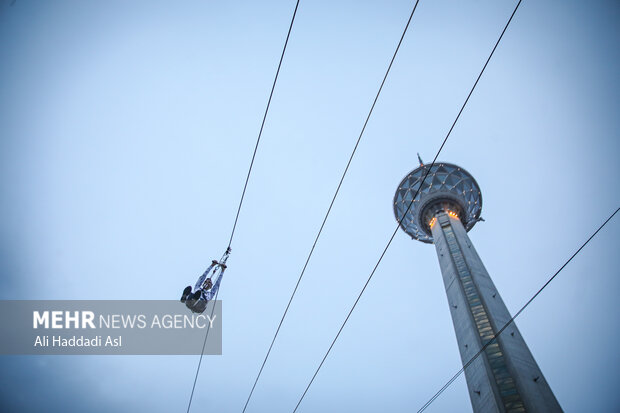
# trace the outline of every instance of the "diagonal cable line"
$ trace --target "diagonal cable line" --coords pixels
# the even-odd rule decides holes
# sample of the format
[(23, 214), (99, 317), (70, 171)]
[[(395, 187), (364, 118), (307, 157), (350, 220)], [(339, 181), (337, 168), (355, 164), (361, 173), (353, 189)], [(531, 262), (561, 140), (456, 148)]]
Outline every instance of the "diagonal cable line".
[(525, 309), (553, 280), (572, 260), (603, 228), (616, 214), (620, 209), (618, 207), (603, 223), (572, 255), (547, 281), (521, 308), (473, 357), (436, 393), (418, 410), (418, 413), (422, 412), (427, 408), (459, 377), (485, 350), (491, 344), (496, 341), (496, 339)]
[[(229, 240), (227, 251), (230, 251), (232, 242), (235, 232), (246, 191), (260, 141), (272, 99), (277, 82), (284, 57), (298, 8), (300, 0), (297, 0), (288, 30), (286, 38), (280, 58), (265, 110), (256, 142), (250, 164), (247, 174), (242, 193), (237, 210), (233, 226)], [(208, 336), (209, 329), (207, 329), (193, 384), (192, 389), (187, 408), (187, 413), (189, 413), (195, 389)], [(216, 302), (219, 291), (218, 290), (214, 298)], [(214, 305), (211, 316), (212, 316), (216, 305)]]
[(270, 354), (281, 327), (307, 267), (327, 220), (338, 194), (352, 161), (371, 116), (396, 57), (420, 0), (416, 0), (415, 4), (404, 29), (387, 69), (370, 109), (357, 140), (337, 187), (312, 246), (301, 272), (278, 326), (268, 350), (260, 368), (254, 383), (246, 401), (243, 412), (245, 412)]
[(255, 146), (248, 171), (242, 193), (236, 214), (233, 226), (228, 244), (228, 248), (230, 248), (232, 243), (244, 198), (253, 166), (267, 116), (278, 78), (287, 46), (295, 19), (300, 0), (297, 0), (294, 11), (287, 34), (284, 46), (282, 51), (277, 69), (272, 86), (265, 110), (260, 128)]
[[(205, 338), (204, 340), (200, 357), (198, 364), (194, 381), (187, 409), (187, 413), (189, 413), (197, 381), (206, 345), (210, 329), (211, 324), (210, 323), (205, 334)], [(212, 320), (216, 305), (219, 292), (219, 288), (214, 298), (213, 302), (213, 307), (211, 313), (211, 320)]]
[(333, 340), (298, 402), (292, 413), (296, 412), (324, 363), (358, 303), (387, 251), (398, 231), (404, 218), (412, 207), (413, 203), (432, 168), (446, 143), (469, 100), (506, 31), (516, 12), (522, 0), (519, 0), (509, 19), (499, 37), (469, 93), (444, 139), (429, 168), (427, 168), (426, 173), (412, 200), (409, 204), (407, 209), (399, 220), (397, 225), (388, 242), (359, 294), (336, 335)]

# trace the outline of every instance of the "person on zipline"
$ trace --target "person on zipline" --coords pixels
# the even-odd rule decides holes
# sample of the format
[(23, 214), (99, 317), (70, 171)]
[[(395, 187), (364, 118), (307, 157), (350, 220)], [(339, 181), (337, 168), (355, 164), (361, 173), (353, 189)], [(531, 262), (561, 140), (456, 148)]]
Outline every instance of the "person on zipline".
[[(187, 286), (184, 290), (180, 301), (185, 303), (185, 304), (192, 312), (201, 313), (206, 309), (208, 301), (212, 300), (216, 295), (222, 280), (224, 272), (227, 267), (224, 263), (220, 264), (215, 260), (213, 260), (211, 265), (207, 269), (199, 278), (192, 291), (191, 286)], [(222, 267), (217, 281), (213, 285), (211, 278), (207, 276), (216, 265)]]

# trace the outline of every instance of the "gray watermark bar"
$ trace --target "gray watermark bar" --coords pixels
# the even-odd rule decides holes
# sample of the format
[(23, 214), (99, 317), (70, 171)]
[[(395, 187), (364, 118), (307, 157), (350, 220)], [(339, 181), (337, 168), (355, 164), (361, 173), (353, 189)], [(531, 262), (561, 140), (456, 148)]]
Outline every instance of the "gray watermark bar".
[(0, 354), (7, 355), (190, 355), (201, 354), (205, 337), (209, 337), (203, 354), (222, 355), (222, 301), (210, 301), (202, 314), (193, 313), (180, 301), (132, 300), (46, 300), (42, 301), (28, 300), (0, 300)]

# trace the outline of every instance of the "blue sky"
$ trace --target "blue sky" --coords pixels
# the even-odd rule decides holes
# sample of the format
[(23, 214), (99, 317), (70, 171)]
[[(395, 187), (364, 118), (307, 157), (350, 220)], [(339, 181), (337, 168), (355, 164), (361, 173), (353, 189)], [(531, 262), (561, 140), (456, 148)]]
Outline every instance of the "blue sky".
[[(1, 298), (6, 299), (175, 299), (226, 247), (259, 126), (295, 2), (33, 1), (0, 4), (0, 146), (2, 178)], [(469, 234), (510, 311), (516, 312), (620, 203), (618, 192), (619, 33), (617, 1), (525, 1), (521, 6), (439, 159), (461, 165), (474, 175), (482, 190), (484, 219)], [(301, 1), (253, 170), (220, 296), (224, 306), (224, 355), (205, 358), (194, 400), (195, 411), (240, 412), (412, 8), (413, 1)], [(291, 412), (396, 226), (391, 203), (397, 184), (417, 163), (416, 152), (431, 161), (516, 3), (514, 1), (421, 1), (249, 408), (249, 412)], [(411, 411), (425, 403), (461, 366), (434, 247), (413, 241), (400, 231), (301, 406), (300, 412)], [(620, 406), (617, 340), (618, 222), (615, 218), (518, 319), (518, 326), (565, 411), (612, 411)], [(185, 411), (198, 356), (79, 356), (53, 357), (1, 356), (1, 401), (6, 411)], [(461, 376), (427, 411), (470, 411), (466, 383)]]

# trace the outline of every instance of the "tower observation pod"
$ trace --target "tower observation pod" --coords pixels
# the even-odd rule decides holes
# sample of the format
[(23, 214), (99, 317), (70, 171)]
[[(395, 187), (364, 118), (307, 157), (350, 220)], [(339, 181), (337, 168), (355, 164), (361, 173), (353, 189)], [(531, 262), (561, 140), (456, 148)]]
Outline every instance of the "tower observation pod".
[[(424, 165), (420, 159), (420, 166), (408, 174), (399, 185), (394, 198), (394, 213), (403, 230), (415, 240), (435, 244), (463, 366), (476, 355), (510, 320), (511, 316), (467, 234), (480, 219), (482, 200), (480, 189), (473, 176), (461, 167), (448, 163), (437, 163), (432, 166)], [(562, 412), (560, 406), (514, 322), (513, 322), (464, 370), (473, 412)]]

